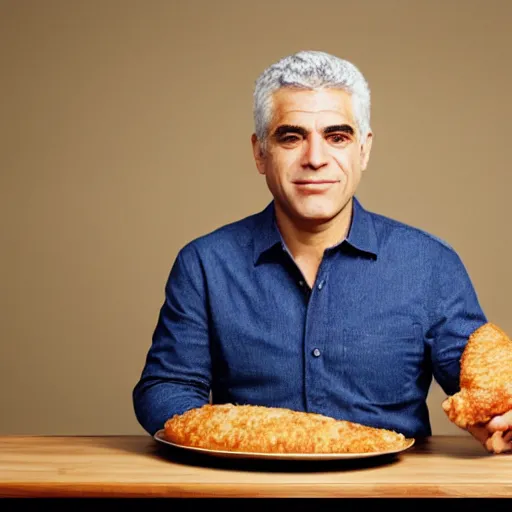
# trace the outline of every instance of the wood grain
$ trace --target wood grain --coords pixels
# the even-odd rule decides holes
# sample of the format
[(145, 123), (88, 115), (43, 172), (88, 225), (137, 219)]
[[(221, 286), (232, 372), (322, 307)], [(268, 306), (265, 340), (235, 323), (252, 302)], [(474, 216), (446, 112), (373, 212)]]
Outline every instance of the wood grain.
[(333, 461), (273, 461), (226, 459), (202, 456), (161, 445), (148, 436), (2, 436), (0, 440), (0, 497), (261, 497), (351, 497), (512, 497), (512, 454), (490, 455), (472, 438), (463, 436), (439, 436), (417, 441), (414, 447), (396, 457)]

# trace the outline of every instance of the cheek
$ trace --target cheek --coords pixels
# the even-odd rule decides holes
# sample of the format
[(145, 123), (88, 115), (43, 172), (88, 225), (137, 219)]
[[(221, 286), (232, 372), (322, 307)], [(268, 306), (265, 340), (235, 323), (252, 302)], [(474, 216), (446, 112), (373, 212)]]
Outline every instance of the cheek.
[(334, 159), (338, 167), (341, 171), (342, 173), (346, 175), (348, 170), (349, 171), (351, 167), (349, 164), (350, 160), (344, 155), (335, 155)]
[(353, 149), (349, 151), (341, 152), (336, 153), (333, 157), (344, 174), (348, 175), (354, 172), (358, 172), (361, 167), (361, 157), (360, 153), (356, 150)]
[(293, 175), (293, 172), (296, 166), (296, 159), (295, 155), (291, 152), (287, 152), (287, 153), (276, 155), (270, 160), (268, 168), (268, 173), (273, 177), (274, 181), (286, 181), (289, 177)]

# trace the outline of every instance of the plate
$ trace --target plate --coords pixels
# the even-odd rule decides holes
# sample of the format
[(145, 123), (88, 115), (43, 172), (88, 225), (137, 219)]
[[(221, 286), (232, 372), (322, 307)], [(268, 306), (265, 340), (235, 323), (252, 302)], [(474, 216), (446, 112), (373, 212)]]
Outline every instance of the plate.
[(412, 447), (415, 441), (414, 439), (407, 439), (407, 443), (405, 447), (394, 450), (373, 452), (357, 453), (267, 453), (217, 450), (187, 446), (173, 443), (165, 439), (164, 434), (164, 428), (155, 433), (153, 437), (157, 442), (177, 448), (186, 450), (197, 453), (219, 457), (230, 458), (259, 459), (274, 460), (327, 460), (358, 459), (397, 454), (402, 452)]

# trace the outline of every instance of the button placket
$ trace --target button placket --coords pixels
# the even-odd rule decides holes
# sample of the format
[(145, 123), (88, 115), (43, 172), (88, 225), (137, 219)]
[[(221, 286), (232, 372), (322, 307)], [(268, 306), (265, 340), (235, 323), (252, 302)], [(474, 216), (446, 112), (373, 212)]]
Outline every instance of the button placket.
[(318, 313), (323, 309), (328, 302), (329, 297), (325, 295), (326, 291), (327, 276), (329, 272), (330, 262), (331, 256), (326, 254), (327, 257), (322, 260), (317, 274), (318, 278), (311, 289), (307, 286), (310, 296), (307, 311), (304, 342), (306, 362), (305, 367), (305, 394), (306, 408), (309, 409), (317, 407), (321, 405), (325, 399), (327, 391), (325, 387), (323, 360), (324, 356), (323, 352), (323, 348), (325, 344), (325, 331), (324, 324), (328, 321), (324, 317), (317, 318)]

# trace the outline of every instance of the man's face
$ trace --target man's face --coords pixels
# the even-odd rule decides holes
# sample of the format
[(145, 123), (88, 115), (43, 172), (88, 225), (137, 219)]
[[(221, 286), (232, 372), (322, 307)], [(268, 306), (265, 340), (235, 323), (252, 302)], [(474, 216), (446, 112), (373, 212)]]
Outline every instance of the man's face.
[(323, 223), (335, 218), (352, 199), (368, 161), (371, 145), (371, 133), (362, 145), (353, 112), (351, 95), (340, 89), (326, 89), (315, 91), (283, 88), (273, 95), (274, 114), (269, 127), (265, 151), (261, 152), (261, 145), (254, 134), (252, 139), (254, 154), (258, 171), (265, 176), (268, 187), (274, 198), (277, 210), (294, 222)]

